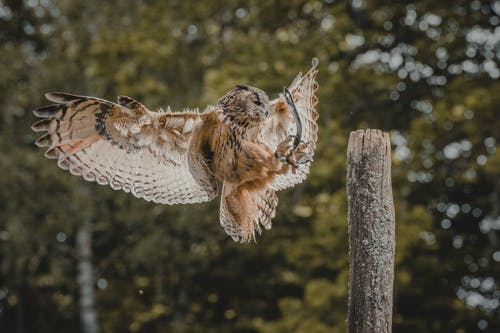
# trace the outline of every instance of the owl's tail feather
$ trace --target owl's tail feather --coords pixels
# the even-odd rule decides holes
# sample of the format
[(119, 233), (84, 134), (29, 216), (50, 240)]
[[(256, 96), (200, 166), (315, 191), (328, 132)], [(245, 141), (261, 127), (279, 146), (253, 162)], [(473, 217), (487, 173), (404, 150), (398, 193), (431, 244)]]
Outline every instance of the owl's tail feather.
[(225, 181), (222, 189), (220, 213), (220, 222), (226, 232), (234, 241), (244, 243), (255, 239), (255, 233), (262, 233), (261, 226), (268, 230), (272, 228), (272, 219), (275, 215), (278, 199), (274, 191), (267, 189), (248, 189), (243, 185), (238, 186), (235, 184)]

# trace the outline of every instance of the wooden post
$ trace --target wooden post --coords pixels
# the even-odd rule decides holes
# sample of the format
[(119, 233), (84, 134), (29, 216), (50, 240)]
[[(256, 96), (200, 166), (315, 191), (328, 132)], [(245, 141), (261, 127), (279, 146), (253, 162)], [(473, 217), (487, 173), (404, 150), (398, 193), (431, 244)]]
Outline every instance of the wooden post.
[(350, 133), (347, 155), (348, 232), (349, 236), (349, 254), (350, 266), (347, 333), (370, 332), (378, 333), (392, 332), (393, 285), (394, 275), (395, 229), (394, 209), (391, 184), (391, 150), (389, 134), (378, 130), (369, 129), (356, 131)]

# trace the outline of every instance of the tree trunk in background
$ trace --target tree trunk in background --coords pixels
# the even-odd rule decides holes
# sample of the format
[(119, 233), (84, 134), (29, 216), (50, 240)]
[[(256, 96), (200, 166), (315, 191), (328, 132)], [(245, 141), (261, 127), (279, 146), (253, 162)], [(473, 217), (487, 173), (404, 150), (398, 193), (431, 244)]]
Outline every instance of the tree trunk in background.
[(95, 284), (94, 269), (92, 262), (92, 224), (88, 221), (81, 224), (77, 232), (77, 252), (79, 261), (78, 274), (78, 280), (80, 288), (80, 316), (82, 328), (82, 332), (87, 333), (98, 333), (99, 329), (95, 304), (95, 291), (94, 286)]
[(388, 133), (384, 133), (379, 130), (360, 130), (351, 132), (348, 145), (347, 168), (348, 221), (350, 269), (347, 332), (374, 332), (379, 333), (392, 331), (393, 285), (394, 276), (395, 222), (391, 183), (391, 147)]

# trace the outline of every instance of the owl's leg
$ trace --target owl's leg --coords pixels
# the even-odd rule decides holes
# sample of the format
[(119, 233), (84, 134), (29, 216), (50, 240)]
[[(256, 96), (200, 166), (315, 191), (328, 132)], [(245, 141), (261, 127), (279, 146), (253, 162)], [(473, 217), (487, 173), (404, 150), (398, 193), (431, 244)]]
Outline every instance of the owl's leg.
[(235, 222), (239, 225), (241, 232), (240, 242), (248, 242), (253, 239), (255, 240), (255, 226), (254, 222), (255, 212), (257, 208), (251, 194), (249, 192), (244, 186), (239, 186), (230, 193), (230, 194), (223, 198), (230, 213), (234, 219)]
[(294, 143), (295, 137), (293, 136), (289, 136), (279, 144), (275, 152), (275, 157), (280, 160), (284, 162), (286, 161), (286, 157), (291, 155), (293, 153), (294, 147)]

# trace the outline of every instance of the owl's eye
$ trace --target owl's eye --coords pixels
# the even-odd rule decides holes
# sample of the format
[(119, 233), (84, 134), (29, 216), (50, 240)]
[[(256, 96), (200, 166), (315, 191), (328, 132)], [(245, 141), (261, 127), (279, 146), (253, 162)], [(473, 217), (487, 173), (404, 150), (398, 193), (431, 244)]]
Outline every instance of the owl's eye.
[(255, 98), (254, 104), (258, 106), (263, 106), (263, 104), (261, 100), (259, 95), (258, 94), (254, 94)]

